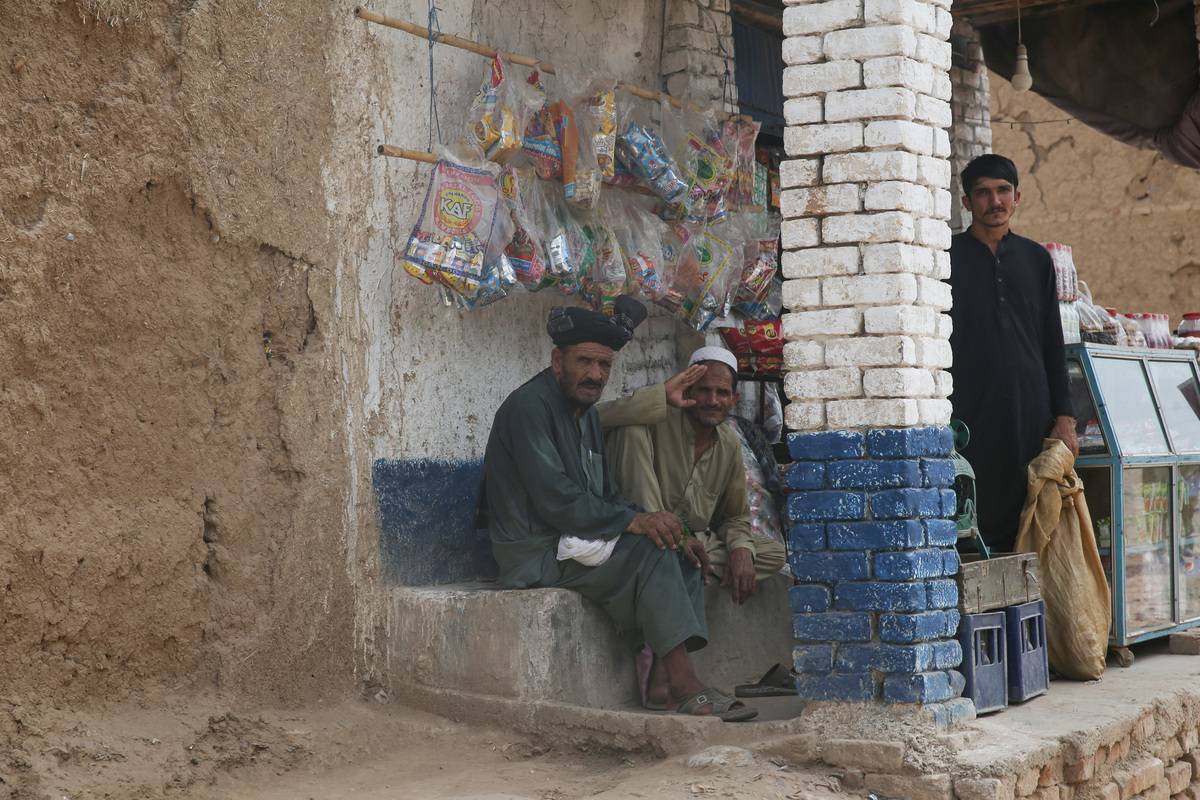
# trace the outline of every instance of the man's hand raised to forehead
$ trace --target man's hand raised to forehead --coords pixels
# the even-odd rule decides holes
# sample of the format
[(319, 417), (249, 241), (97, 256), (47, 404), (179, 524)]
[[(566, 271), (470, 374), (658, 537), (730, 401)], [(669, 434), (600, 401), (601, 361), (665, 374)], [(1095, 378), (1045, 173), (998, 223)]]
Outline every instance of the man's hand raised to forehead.
[(703, 364), (695, 364), (665, 381), (666, 400), (669, 405), (682, 409), (696, 405), (696, 401), (687, 397), (688, 390), (703, 377), (707, 370), (707, 366)]

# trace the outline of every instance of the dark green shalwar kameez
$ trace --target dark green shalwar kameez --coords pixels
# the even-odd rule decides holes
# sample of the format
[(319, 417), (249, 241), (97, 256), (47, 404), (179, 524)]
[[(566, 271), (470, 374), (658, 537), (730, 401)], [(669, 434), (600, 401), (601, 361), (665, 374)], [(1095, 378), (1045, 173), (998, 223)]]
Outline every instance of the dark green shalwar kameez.
[[(574, 590), (602, 606), (635, 650), (646, 644), (660, 657), (682, 643), (691, 651), (707, 644), (701, 572), (676, 552), (660, 550), (644, 536), (622, 534), (637, 512), (615, 493), (605, 462), (603, 439), (595, 407), (576, 418), (548, 368), (512, 393), (496, 413), (485, 454), (486, 492), (491, 538), (501, 583), (510, 588), (556, 587)], [(621, 537), (608, 560), (598, 567), (586, 567), (573, 560), (556, 561), (558, 537), (563, 534), (592, 539)]]

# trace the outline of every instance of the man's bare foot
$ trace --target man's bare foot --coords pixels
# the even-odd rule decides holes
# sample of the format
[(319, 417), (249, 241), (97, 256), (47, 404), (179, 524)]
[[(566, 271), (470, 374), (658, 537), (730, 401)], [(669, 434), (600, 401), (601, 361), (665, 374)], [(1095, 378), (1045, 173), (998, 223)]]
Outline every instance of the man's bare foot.
[(655, 657), (650, 673), (647, 686), (646, 699), (647, 705), (654, 707), (674, 708), (679, 704), (672, 701), (668, 674), (660, 659)]

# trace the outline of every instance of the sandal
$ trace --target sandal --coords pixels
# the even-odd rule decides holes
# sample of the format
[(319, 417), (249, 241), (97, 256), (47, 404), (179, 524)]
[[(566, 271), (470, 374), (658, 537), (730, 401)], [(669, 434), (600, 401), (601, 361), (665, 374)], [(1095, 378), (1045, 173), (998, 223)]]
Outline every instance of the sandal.
[(756, 683), (739, 685), (735, 687), (735, 696), (748, 698), (761, 697), (793, 696), (797, 695), (793, 674), (780, 663), (775, 663)]
[(683, 701), (677, 709), (677, 713), (692, 716), (710, 716), (706, 714), (696, 714), (697, 710), (704, 705), (712, 705), (713, 709), (711, 716), (715, 716), (725, 722), (741, 722), (750, 720), (757, 716), (758, 711), (710, 686), (698, 692)]

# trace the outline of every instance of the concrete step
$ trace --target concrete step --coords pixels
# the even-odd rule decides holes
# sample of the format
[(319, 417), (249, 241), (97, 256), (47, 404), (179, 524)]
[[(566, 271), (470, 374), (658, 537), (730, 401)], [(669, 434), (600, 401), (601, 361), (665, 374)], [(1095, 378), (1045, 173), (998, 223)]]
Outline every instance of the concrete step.
[[(572, 591), (557, 589), (505, 590), (482, 584), (391, 588), (387, 665), (393, 685), (465, 692), (511, 699), (550, 701), (600, 709), (627, 709), (639, 705), (633, 656), (601, 609)], [(787, 578), (777, 576), (760, 584), (759, 592), (742, 606), (734, 606), (727, 591), (709, 585), (705, 602), (710, 638), (709, 646), (692, 655), (702, 680), (731, 693), (735, 684), (754, 681), (776, 661), (790, 666), (792, 640)]]

